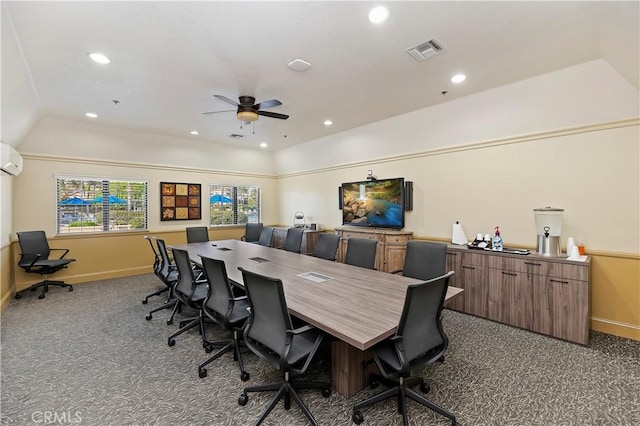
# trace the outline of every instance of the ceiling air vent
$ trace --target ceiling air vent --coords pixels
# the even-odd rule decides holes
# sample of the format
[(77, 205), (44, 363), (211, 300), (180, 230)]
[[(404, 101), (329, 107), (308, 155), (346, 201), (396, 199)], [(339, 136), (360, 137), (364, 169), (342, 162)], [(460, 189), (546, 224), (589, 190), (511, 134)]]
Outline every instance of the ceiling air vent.
[(448, 49), (435, 37), (414, 47), (406, 49), (406, 52), (419, 61), (423, 61), (427, 59), (443, 52)]
[(238, 134), (232, 133), (234, 134), (230, 134), (229, 137), (235, 139), (240, 139), (244, 137), (244, 135)]

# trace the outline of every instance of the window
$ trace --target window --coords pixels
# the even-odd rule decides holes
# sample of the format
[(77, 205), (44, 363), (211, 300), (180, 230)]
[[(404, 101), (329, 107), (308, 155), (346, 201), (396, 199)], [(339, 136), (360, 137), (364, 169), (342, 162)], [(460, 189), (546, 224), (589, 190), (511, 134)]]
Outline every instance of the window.
[(260, 188), (247, 186), (210, 185), (210, 207), (211, 225), (231, 225), (251, 223), (256, 223), (260, 222)]
[(145, 230), (148, 226), (148, 209), (147, 205), (148, 185), (146, 181), (137, 181), (72, 177), (57, 177), (57, 234), (107, 232), (133, 230)]

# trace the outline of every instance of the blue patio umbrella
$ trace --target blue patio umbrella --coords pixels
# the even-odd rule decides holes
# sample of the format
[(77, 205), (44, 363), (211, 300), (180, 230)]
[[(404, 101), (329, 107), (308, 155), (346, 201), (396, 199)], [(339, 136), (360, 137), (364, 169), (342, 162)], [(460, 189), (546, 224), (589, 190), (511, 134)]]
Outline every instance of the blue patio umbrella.
[(232, 199), (227, 197), (220, 194), (215, 194), (210, 197), (210, 203), (217, 203), (226, 204), (231, 203), (234, 201)]
[[(111, 204), (125, 204), (127, 200), (124, 200), (115, 196), (111, 195), (109, 195), (108, 199), (108, 203)], [(99, 196), (92, 200), (92, 202), (98, 204), (103, 202), (103, 196)]]
[(77, 197), (73, 197), (60, 201), (59, 205), (71, 205), (75, 206), (82, 205), (91, 205), (92, 203), (91, 201), (85, 200)]

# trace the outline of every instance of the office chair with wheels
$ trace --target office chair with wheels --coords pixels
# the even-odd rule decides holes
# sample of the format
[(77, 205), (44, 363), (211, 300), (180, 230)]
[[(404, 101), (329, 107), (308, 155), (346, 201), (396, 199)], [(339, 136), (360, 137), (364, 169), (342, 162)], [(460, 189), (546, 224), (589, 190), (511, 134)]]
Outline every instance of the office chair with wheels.
[(375, 269), (375, 265), (377, 244), (377, 240), (372, 240), (360, 238), (350, 238), (348, 242), (346, 254), (344, 259), (344, 263), (369, 269)]
[(187, 227), (186, 230), (187, 243), (209, 242), (208, 228), (205, 226), (198, 226), (196, 227)]
[(245, 235), (241, 237), (241, 240), (247, 242), (252, 242), (254, 243), (258, 242), (263, 228), (263, 223), (247, 223), (245, 230)]
[[(384, 378), (394, 382), (395, 386), (365, 400), (355, 404), (352, 419), (354, 423), (359, 424), (365, 419), (360, 409), (391, 397), (397, 397), (397, 411), (403, 415), (403, 424), (407, 426), (407, 397), (420, 404), (429, 408), (450, 419), (453, 425), (457, 424), (454, 415), (433, 403), (410, 388), (407, 382), (413, 371), (418, 371), (441, 358), (447, 349), (448, 340), (441, 323), (441, 313), (450, 278), (455, 273), (451, 271), (444, 275), (420, 284), (408, 285), (403, 309), (397, 330), (395, 335), (371, 348), (370, 352)], [(419, 381), (421, 391), (427, 393), (430, 389), (420, 376)]]
[(172, 248), (173, 256), (178, 272), (178, 279), (173, 288), (175, 297), (178, 299), (178, 302), (197, 311), (198, 316), (185, 319), (180, 322), (180, 328), (168, 337), (168, 346), (175, 346), (175, 337), (194, 327), (199, 326), (199, 331), (202, 337), (203, 347), (205, 344), (204, 315), (202, 305), (208, 293), (208, 285), (205, 281), (197, 282), (192, 268), (188, 252), (180, 249)]
[(295, 330), (286, 304), (282, 281), (261, 275), (239, 268), (242, 272), (245, 286), (251, 307), (249, 320), (244, 332), (244, 336), (247, 347), (262, 359), (283, 373), (283, 380), (279, 382), (245, 388), (237, 402), (243, 406), (248, 403), (248, 392), (276, 391), (276, 394), (258, 420), (256, 426), (260, 425), (280, 400), (284, 397), (284, 409), (290, 409), (291, 397), (314, 426), (317, 422), (298, 394), (296, 389), (322, 389), (322, 396), (329, 397), (331, 392), (331, 384), (320, 382), (299, 382), (294, 379), (305, 372), (323, 340), (324, 335), (309, 324)]
[(446, 266), (446, 252), (447, 248), (446, 244), (440, 243), (412, 240), (407, 243), (403, 269), (390, 272), (393, 273), (400, 273), (404, 276), (426, 281), (445, 274)]
[(304, 233), (304, 228), (288, 228), (284, 246), (284, 250), (291, 252), (300, 253), (301, 249), (301, 245)]
[(227, 352), (233, 349), (234, 359), (238, 361), (241, 372), (241, 381), (247, 381), (251, 376), (245, 371), (240, 348), (240, 343), (242, 339), (242, 332), (249, 316), (249, 303), (247, 297), (235, 297), (232, 291), (232, 285), (228, 278), (224, 261), (201, 256), (204, 273), (209, 286), (208, 294), (202, 306), (205, 315), (217, 324), (233, 333), (232, 338), (227, 340), (211, 342), (206, 341), (204, 345), (208, 353), (215, 347), (222, 346), (217, 352), (204, 362), (200, 364), (198, 370), (200, 379), (207, 376), (206, 366)]
[(338, 247), (340, 240), (340, 236), (335, 234), (322, 233), (318, 235), (318, 238), (315, 249), (312, 255), (315, 257), (333, 261), (335, 261)]
[[(170, 317), (167, 321), (168, 326), (172, 324), (176, 313), (180, 309), (180, 305), (175, 297), (173, 289), (178, 279), (178, 273), (176, 265), (170, 259), (167, 251), (165, 241), (156, 237), (152, 237), (156, 242), (158, 255), (160, 259), (159, 269), (155, 273), (166, 286), (168, 290), (168, 294), (167, 301), (161, 306), (151, 310), (145, 317), (146, 320), (151, 320), (153, 316), (153, 313), (173, 307), (172, 313)], [(153, 248), (150, 239), (149, 242)]]
[(256, 242), (260, 245), (268, 247), (271, 247), (272, 239), (274, 231), (274, 227), (263, 227), (258, 241)]
[[(48, 275), (56, 272), (67, 267), (68, 264), (75, 261), (75, 259), (65, 258), (70, 249), (50, 248), (44, 231), (32, 231), (18, 232), (17, 234), (21, 250), (20, 258), (17, 265), (26, 271), (24, 272), (40, 274), (43, 278), (43, 281), (15, 293), (15, 299), (20, 299), (24, 292), (37, 290), (42, 287), (42, 291), (38, 298), (43, 299), (48, 291), (50, 285), (62, 287), (68, 287), (69, 291), (73, 291), (72, 285), (67, 284), (63, 281), (53, 280), (49, 280)], [(51, 251), (63, 251), (62, 255), (57, 258), (50, 258)]]

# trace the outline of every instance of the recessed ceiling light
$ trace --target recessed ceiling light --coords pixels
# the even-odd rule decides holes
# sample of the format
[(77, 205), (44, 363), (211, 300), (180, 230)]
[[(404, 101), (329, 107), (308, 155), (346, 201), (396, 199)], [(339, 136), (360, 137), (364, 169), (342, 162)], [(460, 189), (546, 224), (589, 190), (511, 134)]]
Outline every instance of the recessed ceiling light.
[(374, 8), (369, 12), (369, 19), (372, 23), (377, 24), (386, 21), (389, 16), (389, 12), (387, 8), (383, 6), (378, 6)]
[(462, 74), (456, 74), (458, 75), (454, 75), (451, 79), (451, 82), (455, 83), (459, 83), (463, 82), (466, 78), (466, 75)]
[(189, 132), (191, 133), (189, 134), (194, 135), (199, 135), (199, 132), (194, 130)]
[(260, 144), (260, 147), (265, 148), (269, 145), (268, 144), (264, 142)]
[(109, 58), (103, 54), (99, 53), (91, 53), (89, 56), (92, 60), (98, 63), (103, 64), (108, 64), (111, 62)]
[(330, 126), (334, 123), (330, 120), (326, 120), (322, 123), (326, 126)]
[(84, 115), (87, 117), (92, 118), (96, 118), (98, 117), (97, 114), (90, 112), (89, 112)]

